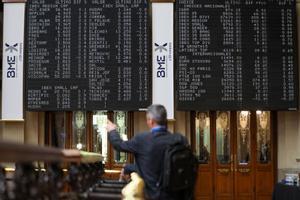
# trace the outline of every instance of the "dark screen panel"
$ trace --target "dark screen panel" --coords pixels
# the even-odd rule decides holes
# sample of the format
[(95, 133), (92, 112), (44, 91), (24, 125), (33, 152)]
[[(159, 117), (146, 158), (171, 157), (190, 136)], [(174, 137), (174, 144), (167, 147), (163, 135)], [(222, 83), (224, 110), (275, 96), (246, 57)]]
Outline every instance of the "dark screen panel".
[(296, 0), (290, 0), (187, 0), (176, 0), (177, 20), (176, 27), (177, 49), (176, 82), (177, 108), (181, 110), (230, 110), (253, 109), (278, 110), (298, 110), (298, 81), (296, 15)]
[(151, 87), (149, 50), (149, 27), (148, 4), (147, 0), (120, 0), (114, 1), (98, 0), (30, 0), (27, 3), (26, 29), (27, 57), (26, 74), (26, 93), (27, 101), (26, 106), (28, 110), (134, 110), (147, 107), (151, 102)]

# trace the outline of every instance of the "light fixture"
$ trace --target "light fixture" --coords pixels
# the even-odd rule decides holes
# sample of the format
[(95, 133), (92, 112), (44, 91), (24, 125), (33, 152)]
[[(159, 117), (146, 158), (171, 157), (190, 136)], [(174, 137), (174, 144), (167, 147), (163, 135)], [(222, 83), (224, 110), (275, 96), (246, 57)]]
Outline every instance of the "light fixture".
[(256, 112), (257, 115), (261, 115), (262, 113), (262, 111), (258, 110)]
[(241, 111), (241, 113), (243, 116), (247, 116), (249, 113), (249, 111)]
[(81, 150), (83, 146), (82, 147), (82, 143), (78, 143), (76, 146), (77, 149), (80, 150)]

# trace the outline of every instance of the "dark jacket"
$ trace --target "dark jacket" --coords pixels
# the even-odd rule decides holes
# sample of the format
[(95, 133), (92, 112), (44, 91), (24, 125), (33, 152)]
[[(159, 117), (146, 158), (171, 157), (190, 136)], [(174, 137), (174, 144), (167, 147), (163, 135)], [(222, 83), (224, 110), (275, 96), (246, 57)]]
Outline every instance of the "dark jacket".
[[(145, 182), (145, 190), (146, 196), (150, 199), (179, 199), (171, 196), (175, 194), (169, 194), (160, 190), (158, 186), (160, 174), (161, 174), (164, 152), (167, 146), (170, 142), (172, 134), (168, 132), (154, 132), (156, 133), (148, 132), (139, 134), (134, 137), (128, 141), (123, 141), (120, 136), (116, 131), (111, 131), (108, 135), (109, 140), (112, 144), (115, 149), (119, 151), (129, 152), (134, 154), (137, 168), (139, 174)], [(187, 143), (186, 138), (182, 136), (182, 142)]]

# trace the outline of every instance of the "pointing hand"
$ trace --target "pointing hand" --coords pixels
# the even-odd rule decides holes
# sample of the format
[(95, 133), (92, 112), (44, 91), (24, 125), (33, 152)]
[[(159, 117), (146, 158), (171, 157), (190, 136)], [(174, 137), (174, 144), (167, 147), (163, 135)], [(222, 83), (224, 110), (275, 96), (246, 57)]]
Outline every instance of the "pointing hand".
[(110, 131), (116, 130), (117, 127), (116, 124), (113, 123), (109, 120), (107, 120), (107, 127), (106, 125), (107, 132), (112, 132)]

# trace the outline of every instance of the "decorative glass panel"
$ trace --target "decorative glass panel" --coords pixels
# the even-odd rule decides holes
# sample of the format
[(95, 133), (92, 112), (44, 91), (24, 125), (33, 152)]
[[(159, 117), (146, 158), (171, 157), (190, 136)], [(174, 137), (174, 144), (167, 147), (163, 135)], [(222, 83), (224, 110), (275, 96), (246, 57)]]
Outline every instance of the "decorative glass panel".
[(210, 154), (210, 122), (209, 113), (207, 112), (197, 112), (196, 115), (195, 123), (196, 125), (196, 156), (198, 157), (198, 161), (203, 164), (208, 163), (209, 158)]
[(102, 154), (103, 158), (104, 156), (104, 161), (108, 160), (107, 159), (108, 143), (106, 125), (107, 127), (107, 121), (108, 115), (107, 117), (107, 112), (101, 111), (97, 111), (93, 113), (93, 150), (94, 152)]
[(230, 162), (230, 113), (228, 110), (227, 112), (223, 111), (221, 112), (217, 112), (216, 126), (216, 130), (217, 140), (216, 139), (217, 147), (217, 159), (220, 164), (229, 164)]
[[(126, 112), (118, 111), (116, 112), (114, 112), (114, 121), (117, 126), (117, 130), (119, 133), (121, 138), (125, 141), (129, 140), (128, 139), (127, 134), (127, 114)], [(125, 163), (127, 160), (127, 154), (123, 152), (121, 152), (114, 150), (114, 161), (117, 163)]]
[(238, 111), (237, 114), (237, 141), (238, 153), (237, 151), (238, 157), (238, 163), (244, 165), (249, 163), (250, 159), (250, 143), (251, 139), (250, 134), (250, 112), (248, 111)]
[(76, 111), (74, 112), (73, 113), (73, 142), (72, 147), (81, 150), (87, 150), (86, 147), (86, 113), (82, 111)]
[(65, 117), (65, 113), (63, 112), (54, 112), (54, 137), (56, 138), (53, 138), (56, 146), (60, 148), (65, 148), (66, 138), (66, 130)]
[(257, 160), (261, 163), (268, 163), (270, 160), (271, 155), (270, 154), (270, 146), (271, 142), (270, 135), (270, 112), (266, 111), (258, 111), (256, 112), (257, 126)]

